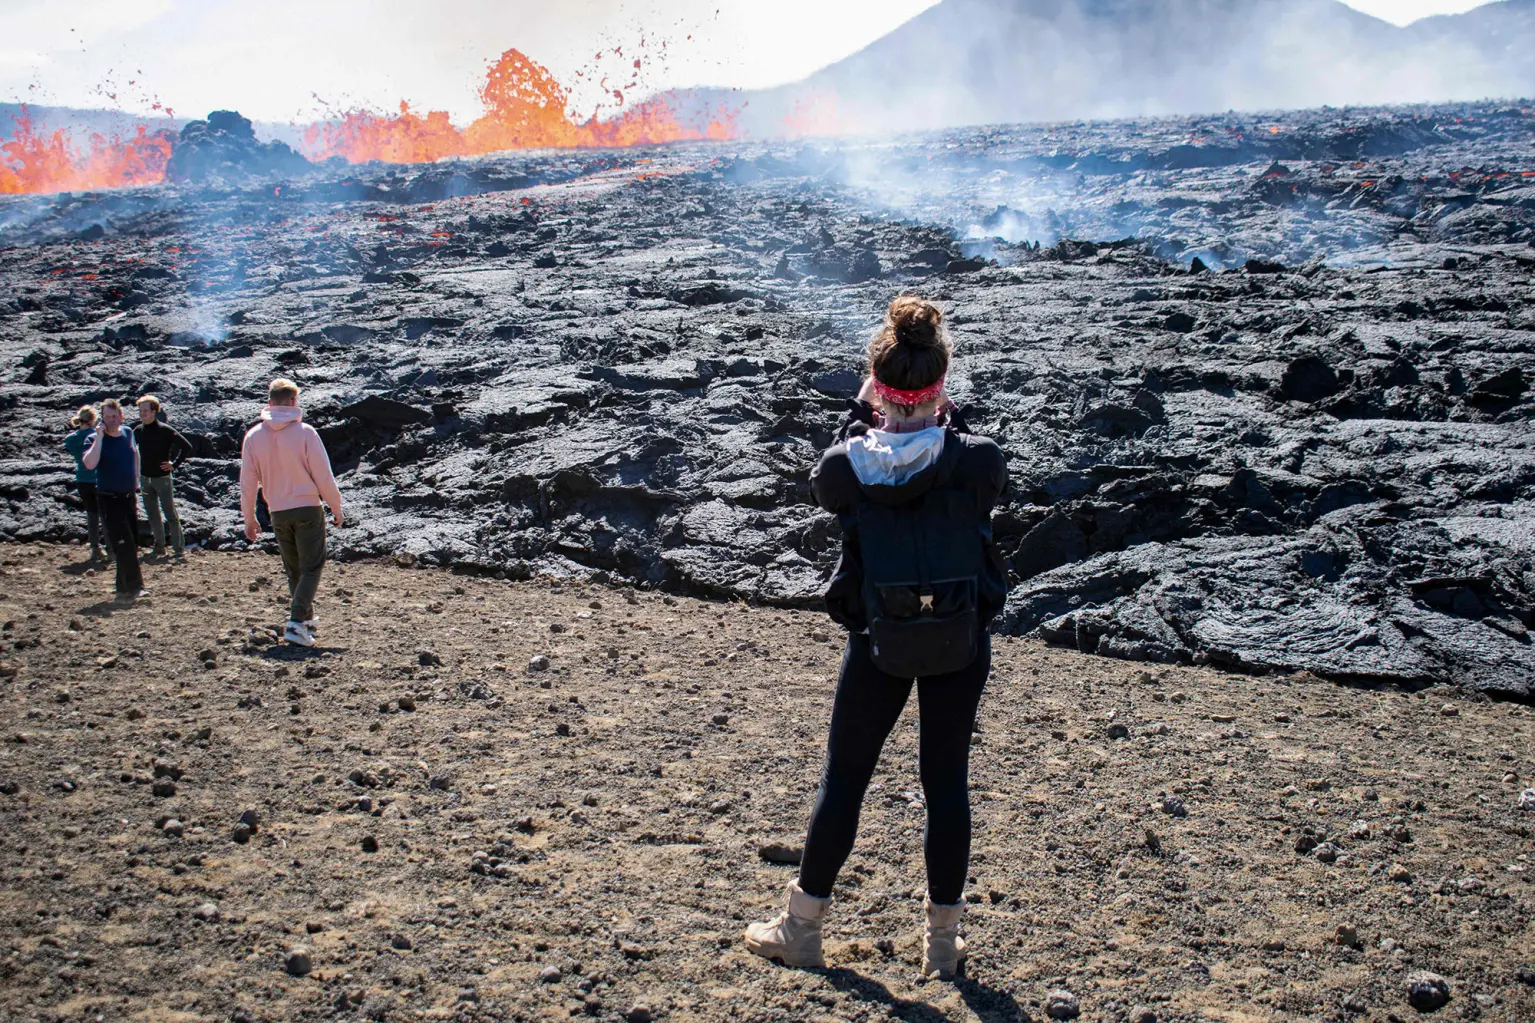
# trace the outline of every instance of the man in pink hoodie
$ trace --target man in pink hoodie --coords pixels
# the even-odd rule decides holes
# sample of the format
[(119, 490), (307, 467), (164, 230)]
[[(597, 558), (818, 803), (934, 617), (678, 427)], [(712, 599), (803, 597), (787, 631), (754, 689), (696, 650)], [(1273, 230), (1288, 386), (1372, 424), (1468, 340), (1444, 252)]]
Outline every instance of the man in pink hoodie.
[(302, 646), (313, 647), (318, 623), (314, 617), (313, 602), (326, 556), (323, 500), (331, 509), (332, 522), (339, 528), (343, 521), (341, 498), (322, 439), (313, 428), (301, 422), (298, 384), (280, 377), (269, 384), (268, 407), (261, 412), (261, 422), (249, 430), (243, 441), (240, 486), (245, 535), (253, 543), (260, 535), (255, 513), (258, 489), (265, 495), (289, 584), (291, 605), (283, 640)]

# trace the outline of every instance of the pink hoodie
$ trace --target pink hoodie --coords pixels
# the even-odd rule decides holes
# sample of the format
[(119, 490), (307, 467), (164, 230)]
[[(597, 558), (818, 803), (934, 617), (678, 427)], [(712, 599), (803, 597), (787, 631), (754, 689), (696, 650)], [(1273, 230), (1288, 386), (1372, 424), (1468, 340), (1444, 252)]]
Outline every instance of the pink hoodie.
[(294, 406), (270, 406), (261, 412), (261, 422), (249, 430), (243, 441), (240, 480), (242, 513), (247, 524), (254, 525), (257, 490), (262, 491), (270, 511), (319, 506), (322, 498), (334, 513), (341, 508), (341, 499), (323, 443), (313, 428), (301, 422), (302, 411)]

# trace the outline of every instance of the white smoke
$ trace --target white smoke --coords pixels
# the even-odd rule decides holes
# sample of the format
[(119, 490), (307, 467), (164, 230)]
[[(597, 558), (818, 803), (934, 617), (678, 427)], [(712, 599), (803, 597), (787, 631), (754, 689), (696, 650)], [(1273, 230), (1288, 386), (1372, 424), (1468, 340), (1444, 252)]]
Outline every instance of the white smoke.
[(1431, 18), (1402, 29), (1332, 0), (945, 0), (881, 40), (794, 86), (751, 95), (742, 122), (755, 136), (781, 135), (797, 103), (832, 102), (844, 131), (914, 130), (954, 126), (1307, 108), (1329, 105), (1383, 105), (1535, 95), (1535, 6), (1523, 0), (1492, 3), (1462, 16)]

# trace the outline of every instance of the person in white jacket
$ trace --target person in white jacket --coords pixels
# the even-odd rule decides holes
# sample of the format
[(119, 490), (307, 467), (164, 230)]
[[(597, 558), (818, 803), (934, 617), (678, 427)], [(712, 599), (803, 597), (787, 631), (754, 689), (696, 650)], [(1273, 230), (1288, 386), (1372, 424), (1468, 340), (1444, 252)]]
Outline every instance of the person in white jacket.
[(268, 407), (261, 412), (261, 421), (247, 432), (242, 445), (240, 485), (245, 537), (253, 543), (261, 535), (255, 513), (258, 490), (265, 496), (290, 589), (290, 612), (283, 640), (306, 648), (314, 645), (318, 624), (312, 607), (326, 557), (326, 532), (323, 502), (330, 507), (332, 523), (339, 528), (343, 523), (342, 501), (323, 442), (316, 430), (301, 421), (298, 384), (280, 377), (269, 384)]

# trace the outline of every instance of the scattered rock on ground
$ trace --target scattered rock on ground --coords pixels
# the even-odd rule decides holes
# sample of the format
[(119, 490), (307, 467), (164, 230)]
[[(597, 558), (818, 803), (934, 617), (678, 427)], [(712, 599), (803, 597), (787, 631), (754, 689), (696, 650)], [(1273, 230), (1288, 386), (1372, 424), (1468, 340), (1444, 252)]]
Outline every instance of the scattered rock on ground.
[(1407, 1000), (1412, 1007), (1420, 1012), (1434, 1012), (1448, 1004), (1452, 997), (1450, 986), (1446, 978), (1434, 973), (1424, 971), (1410, 975), (1407, 979)]

